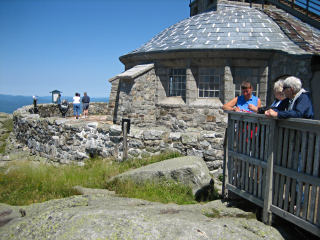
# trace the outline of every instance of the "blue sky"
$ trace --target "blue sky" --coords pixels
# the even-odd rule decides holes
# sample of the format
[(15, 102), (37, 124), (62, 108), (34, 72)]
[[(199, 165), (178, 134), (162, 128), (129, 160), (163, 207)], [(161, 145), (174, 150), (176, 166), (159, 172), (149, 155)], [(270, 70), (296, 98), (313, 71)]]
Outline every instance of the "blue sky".
[(124, 65), (119, 61), (119, 57), (126, 54), (139, 47), (166, 28), (184, 19), (189, 17), (189, 0), (0, 0), (0, 94), (48, 96), (53, 89), (61, 90), (63, 96), (73, 96), (75, 92), (87, 91), (89, 96), (98, 97), (109, 96), (110, 86), (108, 79), (124, 71)]

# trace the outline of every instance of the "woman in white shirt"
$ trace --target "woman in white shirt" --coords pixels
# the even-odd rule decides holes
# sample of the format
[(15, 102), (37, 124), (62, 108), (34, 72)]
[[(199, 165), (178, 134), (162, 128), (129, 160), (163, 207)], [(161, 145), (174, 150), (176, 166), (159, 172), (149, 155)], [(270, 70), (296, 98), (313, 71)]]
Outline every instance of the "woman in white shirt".
[(74, 117), (75, 115), (77, 120), (78, 119), (80, 114), (80, 95), (79, 93), (75, 93), (75, 96), (73, 98), (73, 105)]

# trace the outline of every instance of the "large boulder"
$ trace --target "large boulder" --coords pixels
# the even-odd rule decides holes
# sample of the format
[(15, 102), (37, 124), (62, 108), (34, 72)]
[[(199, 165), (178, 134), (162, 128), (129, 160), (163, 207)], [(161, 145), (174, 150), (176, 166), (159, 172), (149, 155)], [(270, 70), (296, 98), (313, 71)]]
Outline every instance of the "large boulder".
[(129, 179), (135, 182), (139, 183), (147, 181), (171, 180), (176, 181), (189, 186), (192, 188), (193, 194), (197, 194), (200, 190), (209, 185), (212, 184), (212, 179), (210, 175), (209, 170), (205, 163), (201, 157), (193, 156), (187, 156), (183, 157), (175, 158), (166, 160), (152, 164), (136, 169), (131, 170), (116, 176), (108, 181), (125, 180)]
[(233, 207), (227, 207), (227, 203), (218, 200), (204, 204), (179, 205), (173, 204), (164, 204), (129, 198), (118, 197), (107, 191), (100, 190), (96, 191), (83, 189), (83, 195), (77, 196), (19, 207), (0, 203), (0, 223), (2, 222), (0, 229), (0, 239), (27, 239), (57, 239), (61, 240), (96, 239), (130, 239), (134, 240), (147, 239), (157, 240), (184, 239), (194, 240), (203, 239), (226, 239), (230, 240), (241, 239), (255, 240), (264, 239), (302, 239), (301, 235), (295, 238), (293, 234), (288, 236), (285, 231), (266, 225), (252, 217), (252, 213)]

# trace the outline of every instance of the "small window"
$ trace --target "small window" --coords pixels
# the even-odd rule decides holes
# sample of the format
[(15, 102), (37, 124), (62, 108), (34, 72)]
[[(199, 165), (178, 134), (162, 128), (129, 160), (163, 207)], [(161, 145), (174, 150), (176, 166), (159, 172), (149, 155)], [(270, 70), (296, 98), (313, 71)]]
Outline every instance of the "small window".
[(220, 75), (217, 74), (214, 69), (204, 68), (203, 68), (199, 70), (199, 83), (198, 87), (199, 91), (199, 95), (198, 93), (199, 98), (206, 98), (219, 97), (220, 91)]
[(169, 80), (169, 96), (182, 96), (184, 99), (186, 95), (186, 69), (170, 69)]

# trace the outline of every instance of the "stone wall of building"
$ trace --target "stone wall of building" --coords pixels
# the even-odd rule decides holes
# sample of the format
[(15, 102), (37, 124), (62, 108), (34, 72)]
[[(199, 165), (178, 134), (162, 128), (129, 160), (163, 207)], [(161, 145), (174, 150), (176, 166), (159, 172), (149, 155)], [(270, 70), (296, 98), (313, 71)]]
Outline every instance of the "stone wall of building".
[(204, 130), (214, 131), (219, 134), (224, 134), (227, 122), (226, 115), (221, 108), (221, 103), (209, 102), (206, 104), (201, 105), (199, 102), (197, 105), (188, 106), (188, 105), (181, 106), (181, 105), (158, 104), (157, 119), (157, 125), (166, 127), (172, 131), (206, 131)]
[(293, 56), (276, 53), (270, 62), (269, 73), (270, 77), (269, 78), (268, 94), (269, 98), (268, 99), (270, 103), (273, 99), (273, 86), (274, 82), (279, 76), (286, 75), (292, 75), (297, 77), (302, 80), (302, 87), (314, 94), (311, 87), (312, 74), (311, 67), (311, 56)]
[[(122, 159), (123, 153), (123, 137), (120, 125), (110, 124), (103, 122), (96, 122), (76, 121), (73, 119), (54, 117), (48, 117), (44, 118), (37, 114), (30, 114), (31, 106), (27, 106), (14, 111), (14, 133), (18, 142), (27, 146), (34, 154), (38, 154), (59, 163), (68, 163), (75, 162), (83, 165), (85, 159), (94, 155), (99, 155), (105, 157), (114, 157), (118, 159)], [(193, 113), (187, 109), (175, 116), (176, 109), (173, 107), (167, 107), (163, 106), (162, 109), (166, 109), (167, 113), (162, 112), (160, 123), (164, 126), (145, 127), (143, 128), (132, 125), (128, 137), (128, 154), (129, 158), (138, 158), (158, 154), (164, 151), (178, 151), (185, 155), (195, 155), (203, 157), (208, 166), (211, 170), (221, 168), (223, 158), (224, 118), (217, 119), (209, 117), (211, 113), (209, 109), (207, 113), (203, 108), (203, 114), (207, 114), (207, 119), (196, 119), (194, 123), (202, 123), (206, 121), (212, 126), (207, 129), (196, 128), (192, 125), (186, 125), (187, 121), (183, 120), (183, 116), (187, 116), (191, 117)]]
[[(156, 68), (155, 70), (157, 81), (156, 103), (171, 102), (175, 102), (181, 105), (187, 104), (188, 105), (195, 101), (200, 100), (197, 96), (197, 84), (196, 84), (198, 69), (202, 67), (214, 68), (221, 72), (220, 95), (219, 99), (223, 103), (230, 101), (235, 95), (235, 85), (234, 76), (237, 74), (233, 71), (237, 68), (253, 69), (254, 71), (258, 70), (259, 97), (263, 106), (271, 104), (274, 98), (273, 93), (273, 84), (278, 77), (284, 75), (292, 75), (301, 79), (305, 89), (311, 92), (314, 106), (316, 105), (317, 88), (317, 72), (319, 68), (313, 69), (313, 65), (317, 65), (317, 63), (312, 63), (312, 55), (292, 55), (281, 52), (271, 51), (262, 51), (258, 53), (253, 51), (241, 52), (234, 51), (208, 52), (196, 52), (191, 52), (159, 53), (140, 56), (136, 56), (129, 59), (122, 59), (127, 68), (146, 62), (146, 57), (155, 64)], [(187, 86), (186, 99), (179, 99), (167, 96), (169, 83), (168, 82), (168, 73), (170, 68), (187, 68)], [(318, 120), (320, 114), (318, 108), (314, 107), (315, 114)]]
[(120, 79), (119, 86), (119, 96), (117, 113), (113, 122), (120, 123), (122, 118), (128, 118), (132, 119), (132, 124), (140, 124), (147, 125), (155, 122), (155, 115), (156, 110), (155, 103), (156, 81), (156, 77), (154, 69), (152, 69), (147, 72), (141, 75), (134, 79)]
[[(240, 84), (242, 80), (253, 80), (258, 88), (259, 96), (263, 105), (267, 105), (267, 90), (269, 78), (269, 68), (266, 59), (271, 55), (259, 55), (260, 58), (254, 59), (241, 59), (242, 55), (235, 55), (235, 58), (210, 58), (206, 59), (198, 56), (192, 59), (188, 58), (187, 52), (184, 57), (175, 59), (162, 59), (156, 62), (154, 68), (134, 79), (126, 79), (116, 78), (111, 80), (112, 84), (109, 107), (111, 112), (113, 111), (112, 119), (114, 123), (120, 123), (122, 118), (130, 118), (135, 125), (142, 126), (150, 126), (159, 125), (159, 121), (161, 122), (169, 116), (162, 116), (168, 106), (174, 106), (177, 115), (180, 111), (185, 114), (187, 109), (195, 114), (186, 114), (183, 121), (188, 122), (189, 126), (198, 127), (194, 123), (195, 119), (206, 118), (205, 114), (201, 114), (202, 109), (221, 108), (222, 104), (232, 99), (235, 95), (235, 84)], [(199, 97), (199, 70), (203, 68), (209, 68), (214, 70), (214, 74), (220, 78), (220, 90), (219, 97), (210, 98), (204, 97)], [(186, 96), (169, 96), (169, 73), (171, 68), (181, 68), (186, 69)], [(235, 69), (240, 69), (248, 75), (241, 78), (238, 77)], [(217, 119), (221, 113), (216, 110), (213, 115)], [(125, 69), (130, 69), (131, 65), (127, 65)], [(199, 108), (199, 111), (194, 111), (194, 108)], [(237, 76), (238, 82), (234, 81)], [(166, 121), (165, 126), (169, 125)], [(201, 123), (200, 128), (204, 125)]]
[(320, 110), (319, 106), (320, 100), (320, 94), (315, 94), (320, 92), (320, 69), (319, 71), (315, 71), (311, 84), (312, 93), (312, 98), (313, 106), (315, 114), (315, 119), (320, 120)]

